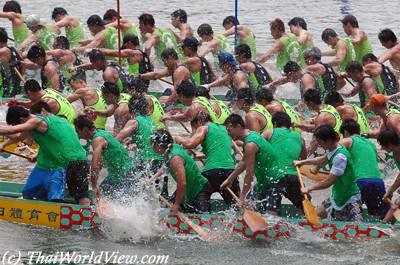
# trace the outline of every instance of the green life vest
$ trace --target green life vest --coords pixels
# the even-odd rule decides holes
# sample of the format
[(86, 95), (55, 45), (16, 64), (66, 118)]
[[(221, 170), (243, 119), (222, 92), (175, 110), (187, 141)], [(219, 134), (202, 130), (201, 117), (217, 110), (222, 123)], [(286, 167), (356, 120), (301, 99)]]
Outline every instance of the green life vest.
[[(87, 107), (89, 107), (95, 110), (105, 110), (107, 109), (107, 105), (105, 102), (104, 98), (103, 98), (100, 90), (99, 89), (95, 89), (98, 99), (96, 103), (92, 105), (87, 105)], [(96, 117), (96, 121), (95, 119), (94, 124), (97, 129), (101, 129), (105, 130), (106, 123), (107, 121), (107, 117), (104, 117), (99, 115)]]
[(128, 104), (128, 103), (132, 96), (126, 93), (120, 93), (120, 98), (118, 102), (118, 105), (124, 104)]
[(170, 29), (164, 28), (157, 28), (154, 33), (160, 38), (160, 41), (158, 45), (154, 47), (155, 49), (156, 58), (160, 60), (161, 60), (161, 55), (164, 50), (168, 48), (173, 48), (178, 54), (180, 60), (183, 56), (181, 51), (178, 47), (176, 39), (174, 35)]
[(163, 108), (161, 104), (158, 99), (154, 96), (152, 95), (148, 95), (148, 97), (152, 100), (153, 106), (153, 112), (151, 113), (151, 117), (155, 123), (158, 129), (165, 128), (165, 124), (164, 123), (160, 121), (160, 119), (165, 113)]
[(255, 67), (255, 71), (248, 74), (249, 79), (254, 89), (260, 89), (262, 86), (267, 84), (271, 82), (272, 80), (269, 74), (265, 68), (262, 65), (252, 61)]
[(315, 46), (312, 40), (304, 44), (300, 44), (299, 42), (301, 57), (302, 58), (304, 59), (302, 60), (301, 61), (301, 65), (300, 63), (301, 68), (303, 68), (307, 67), (307, 63), (306, 65), (304, 58), (304, 54), (305, 50), (310, 49), (314, 47), (315, 47)]
[(362, 134), (370, 132), (369, 131), (369, 126), (368, 121), (364, 113), (360, 107), (355, 104), (351, 104), (351, 105), (356, 113), (357, 115), (357, 121), (356, 121), (359, 125), (360, 127), (360, 131)]
[(302, 149), (302, 143), (301, 134), (293, 131), (289, 129), (279, 128), (274, 128), (272, 136), (269, 141), (275, 150), (277, 150), (276, 157), (277, 161), (281, 167), (281, 171), (285, 174), (297, 175), (297, 172), (293, 164), (293, 161), (298, 160), (300, 156)]
[(48, 51), (48, 50), (52, 50), (53, 48), (52, 46), (54, 42), (54, 40), (57, 36), (57, 34), (55, 30), (51, 27), (50, 26), (46, 26), (38, 31), (39, 41), (40, 46), (45, 50)]
[(151, 135), (156, 128), (156, 125), (153, 120), (150, 116), (138, 116), (135, 118), (138, 124), (138, 128), (131, 136), (132, 140), (136, 143), (137, 148), (136, 149), (136, 159), (143, 161), (157, 160), (159, 161), (163, 160), (163, 156), (159, 154), (155, 153), (151, 145), (150, 138)]
[(227, 131), (225, 126), (214, 123), (209, 122), (207, 126), (208, 126), (208, 131), (205, 138), (201, 144), (204, 153), (206, 158), (205, 164), (202, 170), (204, 172), (213, 169), (234, 169), (235, 165), (235, 162), (231, 152), (233, 144), (232, 145), (232, 140)]
[(261, 105), (257, 103), (251, 107), (249, 111), (253, 111), (258, 113), (262, 115), (264, 118), (266, 122), (265, 127), (261, 129), (261, 133), (269, 129), (272, 129), (273, 127), (272, 121), (272, 117), (271, 115), (266, 108)]
[(92, 141), (99, 137), (103, 138), (107, 141), (107, 145), (102, 151), (101, 157), (105, 167), (108, 169), (108, 174), (107, 178), (112, 182), (116, 183), (121, 181), (125, 176), (128, 171), (133, 167), (133, 162), (128, 153), (127, 149), (124, 148), (122, 144), (115, 139), (111, 134), (101, 129), (97, 129), (94, 135)]
[(214, 122), (218, 122), (217, 114), (216, 113), (214, 109), (207, 98), (200, 96), (201, 97), (197, 97), (193, 100), (192, 104), (196, 103), (200, 104), (206, 108), (210, 116), (212, 121)]
[(250, 47), (251, 53), (251, 59), (254, 60), (257, 58), (256, 47), (256, 43), (255, 38), (253, 32), (249, 31), (250, 34), (249, 35), (246, 39), (238, 38), (238, 45), (246, 44)]
[(339, 154), (344, 154), (347, 158), (347, 165), (343, 175), (337, 176), (332, 188), (332, 196), (334, 201), (336, 205), (340, 207), (344, 205), (353, 195), (360, 193), (359, 189), (355, 182), (355, 178), (353, 168), (353, 162), (350, 154), (341, 144), (334, 154), (329, 160), (329, 167), (332, 168), (334, 158)]
[(335, 132), (341, 135), (340, 130), (340, 128), (342, 124), (342, 120), (339, 113), (338, 112), (334, 107), (330, 105), (326, 105), (320, 112), (320, 113), (324, 112), (329, 113), (333, 116), (334, 116), (335, 120), (335, 126), (334, 128)]
[(56, 116), (51, 115), (49, 116), (36, 115), (36, 117), (46, 122), (48, 127), (47, 131), (43, 133), (35, 130), (31, 130), (31, 135), (40, 148), (37, 159), (37, 167), (44, 169), (57, 169), (66, 168), (69, 162), (79, 160), (86, 160), (86, 152), (80, 144), (79, 139), (74, 129), (66, 120)]
[(63, 95), (56, 91), (48, 88), (48, 89), (44, 90), (45, 92), (41, 99), (44, 99), (49, 98), (55, 100), (59, 105), (59, 109), (57, 113), (55, 115), (66, 118), (67, 119), (69, 123), (73, 125), (74, 119), (76, 118), (77, 114), (73, 106)]
[(381, 64), (382, 68), (382, 73), (378, 76), (373, 77), (374, 80), (376, 84), (378, 91), (380, 94), (391, 95), (396, 94), (398, 90), (399, 84), (394, 74), (390, 69), (390, 68), (383, 64)]
[(386, 117), (388, 117), (393, 114), (400, 114), (400, 111), (394, 108), (392, 108), (386, 113)]
[(214, 99), (214, 103), (217, 104), (220, 110), (220, 114), (219, 117), (217, 117), (218, 122), (216, 123), (223, 124), (224, 124), (225, 120), (231, 115), (231, 112), (224, 102), (220, 100)]
[(365, 55), (371, 53), (373, 53), (373, 49), (371, 43), (369, 39), (363, 41), (358, 45), (353, 45), (355, 53), (355, 60), (360, 63), (362, 64), (362, 60)]
[(78, 23), (75, 28), (67, 27), (65, 29), (66, 36), (69, 42), (70, 48), (71, 49), (78, 47), (80, 45), (79, 42), (85, 39), (85, 33), (83, 24), (81, 20), (79, 19), (78, 18)]
[(283, 47), (278, 53), (276, 61), (277, 68), (281, 71), (283, 71), (283, 67), (290, 61), (293, 61), (299, 63), (299, 65), (303, 65), (304, 59), (305, 58), (301, 58), (301, 50), (300, 45), (297, 38), (294, 34), (288, 32), (287, 36), (281, 37), (280, 39), (281, 43), (282, 41)]
[(380, 169), (379, 171), (377, 156), (377, 151), (374, 143), (368, 139), (360, 136), (351, 136), (352, 145), (349, 151), (353, 162), (354, 175), (356, 180), (360, 179), (371, 178), (381, 178)]
[(26, 24), (24, 23), (20, 26), (22, 27), (17, 28), (13, 27), (12, 30), (14, 39), (14, 43), (16, 48), (19, 48), (20, 46), (23, 42), (29, 35), (29, 30)]
[[(350, 39), (348, 38), (339, 38), (346, 43), (347, 50), (344, 61), (343, 62), (338, 68), (340, 72), (345, 72), (348, 64), (355, 59), (355, 56), (354, 47)], [(337, 53), (338, 50), (338, 47), (336, 45), (335, 49)]]
[(184, 160), (184, 164), (186, 181), (186, 190), (184, 196), (185, 201), (190, 204), (193, 203), (200, 191), (203, 190), (204, 186), (207, 185), (208, 181), (201, 173), (196, 163), (184, 150), (182, 146), (175, 144), (174, 143), (168, 155), (169, 160), (167, 164), (170, 173), (174, 180), (176, 180), (176, 177), (170, 165), (170, 160), (176, 156), (180, 156)]
[(277, 161), (277, 156), (275, 150), (270, 143), (265, 140), (260, 134), (254, 131), (250, 131), (250, 134), (245, 138), (244, 143), (244, 147), (247, 144), (252, 143), (256, 144), (259, 150), (256, 155), (254, 173), (256, 177), (257, 181), (255, 187), (256, 192), (262, 192), (266, 190), (271, 184), (275, 183), (285, 175), (279, 170), (279, 165)]

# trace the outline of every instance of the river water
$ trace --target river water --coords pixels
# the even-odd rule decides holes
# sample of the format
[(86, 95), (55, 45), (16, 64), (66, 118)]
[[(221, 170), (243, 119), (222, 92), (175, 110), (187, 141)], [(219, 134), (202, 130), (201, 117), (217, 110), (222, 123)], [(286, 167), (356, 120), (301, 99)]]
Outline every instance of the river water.
[[(27, 251), (40, 250), (50, 254), (60, 251), (76, 251), (80, 253), (89, 253), (93, 251), (118, 251), (122, 254), (137, 255), (170, 255), (169, 264), (262, 264), (395, 264), (400, 259), (400, 241), (398, 236), (387, 240), (363, 241), (340, 241), (336, 242), (322, 239), (318, 235), (300, 234), (298, 238), (273, 242), (263, 242), (244, 240), (231, 240), (227, 238), (214, 243), (206, 243), (196, 238), (176, 237), (154, 224), (149, 225), (148, 217), (155, 212), (141, 200), (129, 209), (119, 209), (127, 221), (122, 224), (115, 225), (104, 233), (96, 231), (79, 232), (59, 231), (8, 223), (0, 221), (0, 256), (7, 251), (23, 251), (25, 258)], [(282, 18), (286, 23), (292, 16), (301, 16), (306, 19), (309, 29), (314, 35), (314, 43), (323, 50), (328, 47), (319, 39), (323, 29), (331, 27), (343, 36), (343, 31), (339, 19), (350, 12), (358, 17), (361, 28), (368, 33), (373, 45), (375, 54), (379, 55), (384, 51), (377, 38), (378, 31), (387, 27), (391, 28), (400, 35), (400, 1), (347, 0), (337, 1), (317, 1), (313, 0), (297, 1), (283, 0), (279, 1), (239, 0), (239, 21), (251, 27), (256, 35), (258, 53), (265, 51), (274, 42), (269, 32), (268, 22), (277, 17)], [(176, 9), (183, 8), (188, 12), (190, 24), (196, 29), (201, 23), (208, 22), (213, 26), (215, 32), (222, 32), (222, 21), (225, 16), (233, 14), (234, 1), (178, 1), (174, 0), (144, 1), (127, 1), (121, 0), (122, 15), (137, 23), (137, 18), (143, 11), (154, 14), (158, 26), (170, 26), (169, 14)], [(50, 21), (51, 10), (57, 6), (64, 6), (72, 15), (80, 17), (84, 22), (92, 13), (102, 15), (106, 9), (115, 7), (115, 1), (108, 0), (66, 1), (20, 0), (24, 14), (38, 14)], [(0, 180), (22, 181), (32, 165), (17, 158), (0, 159)], [(282, 92), (287, 97), (298, 97), (298, 93), (294, 88)], [(393, 181), (395, 171), (384, 177), (388, 185)], [(1, 107), (0, 121), (5, 121), (5, 108)], [(9, 23), (5, 20), (0, 20), (0, 25), (9, 28)], [(313, 198), (324, 198), (327, 192), (318, 194)]]

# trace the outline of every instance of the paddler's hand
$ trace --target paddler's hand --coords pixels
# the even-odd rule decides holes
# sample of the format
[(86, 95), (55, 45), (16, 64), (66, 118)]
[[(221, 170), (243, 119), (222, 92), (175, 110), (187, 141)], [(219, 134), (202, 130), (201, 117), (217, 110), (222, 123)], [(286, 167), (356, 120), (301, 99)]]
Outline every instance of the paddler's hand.
[(184, 138), (180, 136), (175, 136), (174, 138), (174, 142), (177, 144), (183, 144), (181, 143), (185, 142), (185, 138)]
[(307, 194), (310, 193), (311, 189), (310, 191), (309, 187), (303, 187), (302, 186), (301, 191), (303, 194)]
[(30, 159), (29, 160), (31, 163), (35, 163), (37, 160), (37, 154), (28, 158)]
[(385, 193), (382, 200), (385, 202), (390, 203), (391, 203), (391, 200), (393, 196), (393, 193), (389, 191)]
[(231, 186), (231, 181), (229, 179), (229, 178), (225, 180), (220, 186), (220, 190), (224, 190), (226, 188)]
[(93, 187), (92, 191), (94, 196), (94, 197), (99, 198), (102, 196), (101, 192), (99, 188), (100, 187)]
[(179, 205), (174, 204), (171, 208), (171, 210), (170, 208), (171, 212), (176, 213), (178, 213), (179, 209)]
[(298, 160), (294, 160), (296, 161), (293, 161), (293, 165), (296, 167), (301, 167), (303, 164), (303, 162)]
[(161, 122), (163, 122), (170, 119), (171, 115), (167, 114), (163, 115), (160, 119)]
[(203, 87), (209, 91), (210, 91), (210, 89), (209, 84), (202, 84), (204, 85), (200, 85)]

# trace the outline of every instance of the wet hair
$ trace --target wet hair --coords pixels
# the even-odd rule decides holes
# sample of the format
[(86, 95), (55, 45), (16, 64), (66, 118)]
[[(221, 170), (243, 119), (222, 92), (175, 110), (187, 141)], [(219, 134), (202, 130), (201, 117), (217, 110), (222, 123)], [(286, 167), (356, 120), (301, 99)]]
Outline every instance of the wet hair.
[(13, 1), (6, 1), (3, 7), (3, 12), (13, 12), (21, 14), (22, 12), (20, 4), (16, 1), (12, 0)]
[(387, 129), (380, 133), (378, 137), (377, 136), (377, 140), (381, 146), (386, 147), (388, 147), (390, 143), (391, 144), (395, 146), (399, 146), (400, 144), (400, 139), (396, 132), (396, 131), (391, 128), (387, 128)]
[(89, 59), (91, 63), (98, 61), (106, 61), (106, 59), (104, 55), (101, 51), (97, 49), (92, 49), (94, 50), (91, 50), (88, 54)]
[(301, 67), (297, 63), (293, 61), (291, 61), (287, 62), (284, 66), (283, 71), (286, 75), (291, 74), (296, 72), (301, 71)]
[(317, 47), (313, 47), (311, 48), (307, 48), (304, 52), (304, 58), (307, 58), (312, 57), (319, 61), (320, 61), (322, 56), (321, 54), (321, 50)]
[(321, 94), (319, 90), (315, 89), (309, 89), (304, 93), (303, 97), (305, 102), (309, 102), (314, 103), (318, 105), (322, 104), (321, 98)]
[(324, 102), (326, 104), (328, 104), (334, 106), (338, 104), (340, 104), (344, 103), (344, 100), (340, 93), (339, 93), (336, 91), (329, 91), (325, 97)]
[(67, 83), (70, 83), (74, 81), (82, 81), (87, 82), (86, 80), (86, 76), (82, 74), (74, 74), (76, 75), (72, 75), (71, 77), (67, 79)]
[(340, 128), (340, 133), (344, 135), (345, 131), (346, 131), (351, 135), (349, 136), (360, 134), (360, 127), (358, 123), (355, 120), (351, 119), (348, 119), (344, 120)]
[(247, 59), (251, 59), (252, 57), (251, 51), (250, 47), (246, 44), (240, 44), (242, 45), (238, 45), (235, 50), (235, 54), (238, 55), (242, 55)]
[(41, 46), (37, 45), (33, 45), (29, 50), (27, 54), (27, 58), (31, 61), (34, 62), (38, 59), (40, 58), (44, 58), (46, 57), (46, 53), (44, 49)]
[(1, 27), (0, 28), (0, 43), (7, 43), (8, 41), (8, 34), (5, 28)]
[(140, 44), (138, 36), (134, 35), (126, 35), (125, 37), (124, 35), (123, 42), (123, 46), (129, 42), (130, 42), (134, 45), (137, 46), (141, 45)]
[(170, 149), (173, 143), (173, 138), (169, 132), (165, 129), (159, 129), (152, 133), (152, 134), (150, 137), (150, 139), (151, 143), (156, 145), (162, 148), (167, 150)]
[(274, 99), (272, 90), (268, 89), (259, 89), (256, 93), (256, 100), (264, 100), (268, 102), (269, 103), (273, 101)]
[(272, 117), (272, 123), (274, 126), (275, 127), (281, 127), (290, 128), (291, 126), (291, 119), (289, 115), (285, 112), (276, 112)]
[(81, 130), (85, 128), (89, 129), (90, 130), (95, 130), (96, 128), (94, 123), (87, 115), (83, 114), (79, 115), (75, 118), (73, 123), (74, 123), (75, 128), (77, 128)]
[(369, 60), (376, 62), (378, 62), (378, 58), (372, 53), (367, 53), (369, 54), (364, 55), (362, 59), (362, 62), (365, 62)]
[(105, 81), (101, 88), (102, 94), (112, 94), (116, 96), (118, 96), (120, 95), (120, 91), (117, 85), (117, 84), (111, 82)]
[[(228, 16), (226, 17), (225, 17), (222, 23), (223, 26), (227, 25), (225, 24), (231, 24), (229, 23), (235, 24), (235, 17), (233, 16)], [(239, 21), (237, 19), (236, 22), (237, 20), (237, 25), (239, 25)]]
[(208, 112), (200, 111), (194, 116), (191, 122), (191, 124), (192, 126), (198, 123), (203, 124), (207, 122), (212, 122), (212, 120), (210, 114)]
[(62, 16), (68, 15), (68, 13), (64, 8), (60, 7), (57, 7), (53, 9), (51, 17), (54, 21), (58, 15), (59, 17), (59, 15)]
[(285, 32), (285, 25), (283, 21), (281, 19), (277, 18), (275, 19), (274, 20), (270, 22), (270, 28), (273, 29), (278, 30), (280, 32)]
[(114, 17), (117, 17), (118, 19), (118, 12), (116, 10), (112, 9), (108, 9), (104, 14), (103, 16), (103, 20), (111, 21)]
[(128, 106), (130, 114), (134, 116), (143, 115), (141, 116), (146, 116), (148, 112), (148, 104), (146, 98), (143, 96), (139, 96), (141, 97), (131, 97), (128, 103)]
[(40, 114), (43, 109), (50, 113), (52, 112), (52, 111), (49, 105), (45, 102), (41, 100), (39, 101), (30, 107), (30, 112), (33, 114)]
[(42, 90), (42, 88), (38, 82), (34, 79), (30, 79), (25, 82), (24, 87), (25, 92), (37, 92)]
[(62, 49), (68, 49), (70, 48), (70, 44), (68, 38), (64, 36), (57, 36), (54, 41), (54, 43), (60, 46), (61, 46)]
[(295, 17), (291, 19), (288, 23), (289, 26), (300, 26), (302, 29), (307, 30), (307, 24), (305, 20), (303, 18), (299, 17)]
[(314, 136), (319, 139), (325, 142), (330, 140), (336, 142), (338, 139), (337, 134), (333, 128), (331, 126), (327, 125), (322, 125), (316, 129), (314, 133)]
[(239, 125), (243, 128), (245, 128), (245, 123), (243, 119), (240, 115), (236, 114), (230, 114), (232, 115), (228, 116), (224, 123), (225, 126), (229, 126), (230, 125), (234, 127), (235, 127)]
[(152, 15), (147, 13), (144, 13), (142, 14), (138, 17), (139, 21), (139, 23), (141, 23), (145, 25), (152, 26), (154, 27), (155, 23), (154, 17)]
[(178, 60), (178, 55), (176, 51), (172, 48), (168, 48), (166, 49), (161, 53), (161, 57), (162, 59), (166, 59), (173, 58), (173, 59)]
[(147, 93), (148, 89), (148, 87), (146, 83), (146, 80), (142, 80), (139, 76), (130, 76), (127, 87), (128, 91), (133, 91), (139, 93)]
[(91, 15), (87, 20), (87, 25), (90, 26), (99, 26), (104, 27), (104, 22), (100, 16), (98, 15)]
[(328, 28), (324, 30), (321, 35), (321, 39), (325, 42), (327, 42), (328, 41), (330, 37), (334, 38), (338, 36), (336, 32), (332, 29), (330, 28)]
[(254, 104), (255, 102), (255, 98), (254, 91), (250, 88), (242, 88), (244, 89), (239, 89), (237, 92), (237, 100), (244, 100), (244, 102), (250, 105)]
[(209, 99), (211, 98), (209, 92), (210, 91), (206, 88), (202, 86), (198, 86), (200, 87), (197, 87), (196, 92), (196, 97), (197, 97), (201, 96), (206, 98)]
[(6, 123), (10, 125), (17, 125), (21, 123), (20, 119), (22, 118), (26, 118), (30, 116), (29, 110), (21, 106), (11, 106), (13, 107), (9, 107), (7, 112), (6, 119)]
[(208, 35), (206, 36), (212, 35), (214, 34), (213, 30), (211, 26), (212, 25), (206, 24), (208, 23), (204, 23), (202, 24), (198, 27), (197, 32), (200, 37), (204, 35)]
[(347, 25), (349, 22), (350, 24), (353, 28), (359, 28), (359, 26), (358, 21), (356, 17), (352, 15), (346, 15), (341, 21), (343, 25)]
[(182, 9), (178, 9), (171, 13), (171, 17), (178, 18), (181, 23), (186, 23), (187, 21), (187, 15), (186, 11)]
[(177, 86), (176, 91), (176, 93), (185, 97), (186, 98), (192, 98), (196, 96), (196, 87), (191, 82), (187, 81), (183, 81)]
[(380, 41), (386, 43), (390, 41), (394, 43), (398, 42), (397, 41), (397, 38), (394, 32), (390, 29), (386, 28), (386, 29), (381, 30), (378, 35), (378, 37)]
[(362, 64), (357, 61), (352, 61), (347, 65), (346, 70), (346, 72), (355, 72), (353, 71), (363, 72), (363, 68)]

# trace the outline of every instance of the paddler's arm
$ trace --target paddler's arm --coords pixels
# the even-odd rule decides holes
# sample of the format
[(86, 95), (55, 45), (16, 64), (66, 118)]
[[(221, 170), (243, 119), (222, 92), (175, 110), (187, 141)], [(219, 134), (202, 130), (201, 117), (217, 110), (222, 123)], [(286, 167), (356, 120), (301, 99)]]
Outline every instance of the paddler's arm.
[(208, 130), (208, 127), (206, 126), (202, 126), (198, 128), (197, 129), (193, 135), (190, 138), (179, 136), (174, 137), (175, 141), (177, 144), (181, 144), (184, 148), (188, 149), (192, 149), (200, 145), (205, 138), (207, 134)]
[(326, 156), (324, 155), (325, 156), (321, 156), (317, 157), (293, 162), (294, 166), (296, 166), (300, 167), (303, 165), (315, 165), (319, 167), (324, 167), (328, 162), (328, 160)]
[(31, 33), (21, 44), (19, 48), (20, 51), (24, 51), (28, 49), (32, 43), (37, 42), (39, 41), (39, 37), (38, 34), (34, 33)]
[(336, 56), (336, 50), (332, 49), (329, 50), (325, 51), (324, 50), (321, 54), (321, 56)]
[(177, 155), (170, 160), (170, 166), (176, 178), (176, 182), (177, 186), (175, 196), (175, 202), (172, 208), (170, 209), (174, 212), (178, 212), (180, 206), (184, 200), (184, 196), (186, 191), (186, 183), (185, 166), (185, 162), (183, 158)]
[(197, 108), (192, 104), (186, 112), (182, 113), (171, 114), (169, 113), (164, 114), (160, 119), (161, 122), (163, 122), (167, 120), (181, 122), (187, 122), (191, 121), (196, 113)]
[(121, 131), (117, 134), (115, 138), (119, 141), (121, 142), (126, 138), (132, 135), (132, 133), (136, 131), (138, 128), (138, 123), (136, 120), (132, 119), (127, 122)]
[(308, 132), (312, 132), (310, 133), (314, 132), (315, 128), (315, 124), (309, 123), (302, 121), (301, 124), (294, 124), (293, 126), (294, 128), (298, 128), (302, 130)]
[(154, 80), (159, 79), (165, 77), (167, 77), (169, 74), (168, 68), (165, 68), (159, 71), (148, 72), (143, 74), (140, 74), (140, 78), (143, 80)]
[(95, 114), (99, 116), (105, 117), (109, 117), (113, 115), (117, 107), (116, 105), (112, 104), (110, 105), (108, 105), (106, 110), (95, 110), (90, 108), (86, 108), (85, 111), (85, 112), (89, 112), (91, 111)]
[(100, 137), (95, 138), (92, 143), (93, 152), (91, 166), (91, 175), (90, 179), (93, 191), (95, 196), (98, 197), (100, 196), (100, 192), (98, 184), (98, 180), (102, 166), (101, 163), (101, 156), (103, 149), (107, 147), (107, 142), (104, 138)]
[(244, 178), (243, 186), (240, 195), (239, 199), (243, 206), (244, 201), (252, 186), (252, 183), (254, 179), (254, 172), (256, 153), (258, 152), (258, 148), (256, 144), (254, 143), (249, 143), (245, 145), (244, 151), (244, 155), (243, 159), (245, 162), (246, 172)]
[(218, 46), (218, 41), (214, 39), (212, 40), (211, 41), (207, 43), (207, 47), (202, 51), (197, 54), (201, 57), (205, 56), (209, 53), (215, 51)]
[(367, 36), (366, 36), (365, 32), (361, 31), (359, 31), (359, 34), (358, 34), (354, 37), (351, 38), (351, 41), (354, 46), (358, 46), (359, 45), (365, 40), (367, 40)]
[(393, 53), (392, 49), (390, 49), (386, 51), (378, 58), (378, 62), (382, 64), (389, 60), (393, 57)]
[(144, 49), (146, 54), (149, 56), (150, 56), (151, 49), (155, 44), (159, 42), (159, 37), (157, 35), (153, 34), (152, 36), (148, 38), (144, 45)]
[(308, 155), (306, 143), (303, 137), (301, 137), (302, 145), (302, 147), (300, 155), (300, 159), (303, 159), (301, 160), (307, 159)]
[(219, 86), (226, 84), (229, 80), (230, 79), (229, 75), (225, 75), (222, 77), (217, 78), (215, 81), (211, 82), (213, 83), (202, 85), (208, 89)]
[(85, 63), (75, 66), (71, 67), (69, 70), (73, 72), (74, 71), (79, 70), (77, 69), (89, 70), (93, 70), (94, 68), (94, 66), (90, 63)]
[(250, 130), (251, 131), (261, 132), (261, 128), (259, 123), (257, 119), (257, 114), (253, 113), (247, 113), (245, 116), (245, 124), (246, 128)]
[(80, 93), (80, 89), (77, 89), (75, 92), (67, 96), (67, 100), (71, 103), (76, 101), (82, 98), (82, 95)]
[(225, 181), (221, 184), (220, 188), (221, 190), (229, 186), (246, 168), (245, 162), (242, 157), (242, 159), (236, 166), (234, 170)]
[(54, 28), (56, 28), (58, 32), (61, 28), (66, 27), (70, 24), (71, 21), (73, 21), (73, 18), (69, 16), (65, 16), (65, 17), (54, 24)]
[(305, 45), (307, 43), (308, 37), (308, 32), (306, 31), (302, 31), (298, 37), (298, 41), (300, 45)]
[(263, 54), (256, 60), (256, 62), (261, 63), (262, 63), (268, 60), (275, 54), (279, 52), (283, 47), (283, 43), (279, 40), (275, 41), (274, 45)]
[(400, 187), (400, 175), (399, 173), (396, 179), (390, 187), (385, 194), (383, 198), (383, 202), (384, 201), (388, 199), (391, 200), (394, 192)]
[(49, 62), (44, 68), (44, 73), (45, 75), (48, 79), (51, 86), (54, 90), (60, 91), (61, 84), (60, 83), (60, 79), (59, 70), (57, 66), (56, 67), (54, 62)]
[(352, 97), (358, 94), (358, 93), (360, 89), (360, 88), (359, 84), (356, 84), (350, 92), (346, 93), (342, 93), (341, 92), (342, 96), (347, 97)]
[(92, 38), (91, 42), (86, 45), (82, 47), (78, 47), (73, 50), (78, 53), (82, 53), (86, 51), (85, 50), (89, 48), (93, 48), (100, 47), (105, 41), (105, 35), (101, 32), (99, 33), (97, 33), (93, 39)]
[(36, 129), (39, 125), (41, 121), (41, 120), (37, 118), (33, 118), (26, 122), (25, 123), (13, 126), (5, 125), (0, 125), (0, 135), (11, 135), (19, 133), (26, 132)]
[(262, 87), (262, 88), (266, 89), (273, 89), (273, 90), (274, 93), (275, 91), (274, 87), (282, 85), (288, 83), (289, 81), (287, 77), (288, 76), (282, 76), (277, 79), (272, 81), (272, 82), (267, 84)]
[(321, 190), (326, 189), (333, 185), (333, 184), (336, 180), (337, 177), (331, 173), (328, 176), (321, 181), (316, 183), (315, 185), (307, 187), (305, 187), (301, 189), (303, 193), (309, 193), (315, 190)]
[(0, 150), (1, 150), (8, 146), (13, 144), (18, 143), (32, 136), (31, 135), (29, 132), (23, 132), (15, 135), (11, 135), (13, 136), (12, 138), (8, 138), (6, 141), (1, 144), (0, 145)]
[(336, 66), (340, 65), (344, 62), (346, 55), (347, 51), (347, 47), (345, 43), (343, 41), (339, 41), (337, 44), (338, 48), (336, 53), (336, 57), (332, 60), (326, 63), (332, 66)]

